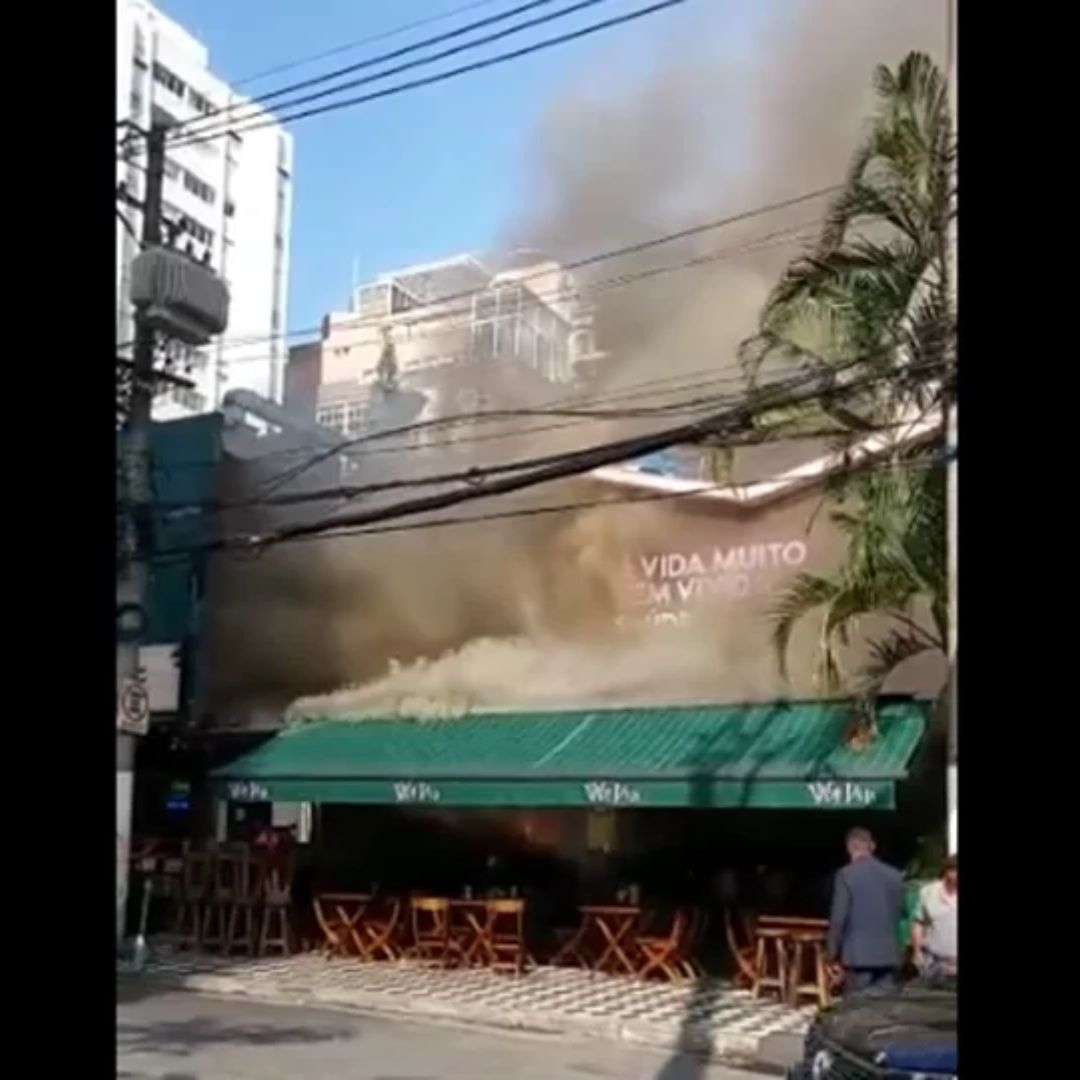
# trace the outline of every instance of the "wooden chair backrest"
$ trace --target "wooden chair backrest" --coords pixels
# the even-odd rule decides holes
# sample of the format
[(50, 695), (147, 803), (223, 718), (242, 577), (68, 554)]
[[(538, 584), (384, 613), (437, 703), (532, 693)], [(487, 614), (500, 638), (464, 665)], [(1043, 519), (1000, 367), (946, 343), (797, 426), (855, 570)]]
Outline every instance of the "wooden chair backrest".
[(252, 861), (247, 855), (233, 854), (219, 854), (215, 861), (213, 890), (216, 898), (226, 900), (238, 900), (247, 898), (251, 893)]
[(417, 941), (424, 940), (429, 941), (446, 939), (449, 935), (449, 903), (447, 899), (436, 897), (412, 897), (411, 904), (412, 928), (414, 937)]
[(689, 928), (690, 920), (684, 907), (676, 910), (672, 921), (670, 931), (667, 940), (669, 945), (674, 948), (679, 946), (685, 939)]
[(380, 898), (370, 921), (383, 928), (393, 929), (396, 925), (401, 914), (402, 903), (397, 897)]
[(752, 980), (755, 976), (754, 958), (755, 942), (752, 933), (745, 942), (739, 942), (731, 909), (727, 908), (724, 913), (725, 933), (725, 940), (732, 958), (736, 966), (737, 973)]
[(262, 877), (263, 895), (266, 902), (275, 905), (288, 904), (291, 899), (292, 880), (290, 873), (279, 867), (269, 866), (264, 868)]
[(488, 929), (491, 934), (518, 939), (524, 938), (524, 923), (525, 901), (521, 899), (494, 899), (487, 902)]
[(184, 897), (189, 900), (199, 900), (205, 897), (211, 886), (213, 875), (213, 859), (209, 854), (200, 852), (187, 852), (184, 857), (181, 875), (181, 890)]

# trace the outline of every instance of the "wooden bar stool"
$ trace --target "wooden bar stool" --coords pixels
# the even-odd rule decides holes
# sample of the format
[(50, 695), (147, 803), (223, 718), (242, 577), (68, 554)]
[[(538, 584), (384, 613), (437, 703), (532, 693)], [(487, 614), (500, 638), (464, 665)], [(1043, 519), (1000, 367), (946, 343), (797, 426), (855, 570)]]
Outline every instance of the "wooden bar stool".
[(269, 955), (271, 950), (276, 950), (278, 955), (289, 956), (291, 951), (290, 931), (291, 891), (291, 882), (286, 875), (276, 868), (269, 868), (265, 873), (263, 887), (263, 903), (258, 948), (258, 955), (263, 956)]
[(760, 996), (763, 991), (776, 990), (781, 1000), (786, 1000), (789, 990), (789, 969), (787, 947), (789, 932), (782, 929), (758, 928), (757, 936), (752, 993), (755, 998)]
[(180, 890), (173, 930), (177, 938), (178, 948), (198, 950), (202, 947), (202, 929), (205, 906), (211, 882), (212, 858), (208, 853), (189, 852), (184, 855), (181, 873)]
[(792, 934), (793, 949), (791, 977), (791, 1002), (797, 1005), (802, 997), (812, 997), (822, 1008), (830, 1003), (829, 981), (825, 953), (825, 936), (818, 931), (800, 931)]
[(205, 904), (202, 932), (202, 948), (206, 950), (219, 949), (224, 952), (228, 951), (233, 910), (238, 896), (239, 860), (235, 855), (219, 854), (215, 857), (209, 895)]
[(229, 954), (236, 951), (248, 956), (255, 954), (257, 944), (256, 928), (257, 924), (256, 912), (261, 902), (262, 878), (259, 867), (250, 856), (244, 854), (235, 857), (233, 864), (234, 878), (232, 892), (232, 902), (229, 908), (224, 953)]

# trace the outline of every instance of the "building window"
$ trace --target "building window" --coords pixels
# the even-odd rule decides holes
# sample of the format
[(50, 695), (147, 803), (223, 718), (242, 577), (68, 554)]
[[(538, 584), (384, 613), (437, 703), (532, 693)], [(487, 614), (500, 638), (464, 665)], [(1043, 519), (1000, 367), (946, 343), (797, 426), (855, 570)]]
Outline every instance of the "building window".
[(206, 97), (199, 93), (193, 88), (189, 88), (188, 95), (189, 101), (193, 108), (205, 116), (217, 111), (215, 107)]
[(155, 61), (152, 66), (153, 78), (173, 94), (183, 98), (186, 87), (186, 83), (159, 62)]
[(177, 215), (177, 221), (185, 232), (198, 242), (208, 247), (212, 247), (215, 236), (214, 232), (189, 216), (181, 213)]
[(171, 159), (166, 158), (164, 164), (164, 173), (167, 178), (171, 180), (177, 180), (182, 172), (181, 166)]
[(224, 206), (224, 213), (226, 217), (230, 218), (235, 215), (235, 203), (231, 200), (226, 200)]
[(316, 422), (320, 425), (345, 434), (345, 420), (346, 412), (344, 403), (320, 407), (316, 412)]
[(496, 324), (493, 320), (473, 326), (473, 350), (474, 358), (479, 361), (490, 361), (496, 356), (496, 337), (495, 328)]
[(349, 402), (346, 407), (345, 429), (344, 433), (351, 436), (359, 434), (364, 428), (365, 409), (361, 402)]
[(184, 178), (184, 185), (186, 189), (208, 204), (213, 205), (216, 198), (216, 192), (214, 188), (200, 179), (189, 171), (185, 171)]

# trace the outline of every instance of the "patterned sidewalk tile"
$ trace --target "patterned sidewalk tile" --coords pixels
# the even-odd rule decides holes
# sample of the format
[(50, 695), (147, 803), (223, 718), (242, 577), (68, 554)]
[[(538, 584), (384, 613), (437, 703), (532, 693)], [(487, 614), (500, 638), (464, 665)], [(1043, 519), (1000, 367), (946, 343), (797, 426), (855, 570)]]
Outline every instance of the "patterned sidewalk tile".
[(270, 959), (226, 958), (177, 952), (160, 946), (154, 949), (145, 973), (181, 985), (204, 985), (211, 975), (231, 992), (260, 997), (350, 1002), (369, 1009), (424, 1010), (468, 1022), (512, 1025), (539, 1024), (554, 1030), (589, 1031), (667, 1045), (690, 1042), (717, 1052), (752, 1053), (759, 1040), (774, 1034), (802, 1034), (814, 1011), (755, 999), (748, 993), (714, 981), (685, 986), (646, 983), (569, 968), (539, 968), (517, 978), (479, 969), (440, 970), (409, 963), (364, 963), (309, 954)]

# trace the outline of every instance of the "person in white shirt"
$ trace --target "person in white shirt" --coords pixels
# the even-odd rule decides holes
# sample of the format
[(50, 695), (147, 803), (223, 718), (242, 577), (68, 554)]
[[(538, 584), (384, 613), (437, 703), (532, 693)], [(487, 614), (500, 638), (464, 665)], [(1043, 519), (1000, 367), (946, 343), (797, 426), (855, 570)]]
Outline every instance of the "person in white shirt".
[(941, 877), (925, 886), (921, 890), (915, 919), (912, 926), (912, 941), (915, 964), (924, 975), (956, 975), (958, 967), (957, 931), (958, 907), (958, 869), (957, 858), (954, 854), (946, 860)]

